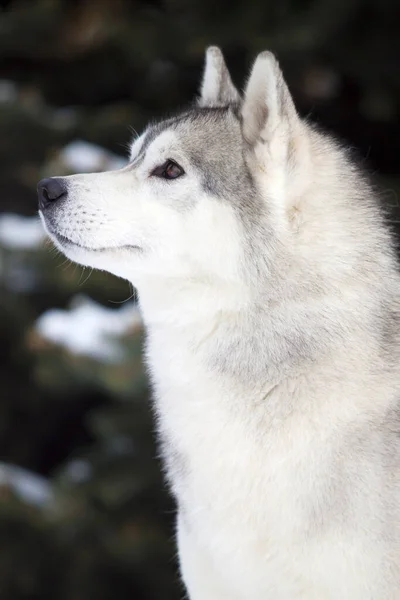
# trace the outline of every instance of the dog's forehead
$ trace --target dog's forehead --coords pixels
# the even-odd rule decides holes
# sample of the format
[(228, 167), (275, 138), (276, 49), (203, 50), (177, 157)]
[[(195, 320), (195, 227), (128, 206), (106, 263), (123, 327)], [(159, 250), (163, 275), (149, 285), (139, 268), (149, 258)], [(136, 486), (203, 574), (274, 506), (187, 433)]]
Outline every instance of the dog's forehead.
[(177, 121), (174, 128), (180, 140), (187, 144), (194, 146), (204, 141), (210, 146), (219, 141), (230, 141), (233, 137), (240, 138), (240, 125), (239, 120), (231, 110), (227, 109), (203, 109), (191, 112), (185, 119)]
[(158, 146), (158, 141), (166, 144), (178, 141), (181, 147), (188, 152), (215, 152), (230, 148), (235, 143), (241, 145), (241, 139), (240, 122), (234, 111), (228, 108), (208, 109), (196, 108), (171, 118), (150, 125), (141, 136), (134, 141), (131, 148), (131, 158), (133, 159), (138, 156), (144, 156), (150, 146)]

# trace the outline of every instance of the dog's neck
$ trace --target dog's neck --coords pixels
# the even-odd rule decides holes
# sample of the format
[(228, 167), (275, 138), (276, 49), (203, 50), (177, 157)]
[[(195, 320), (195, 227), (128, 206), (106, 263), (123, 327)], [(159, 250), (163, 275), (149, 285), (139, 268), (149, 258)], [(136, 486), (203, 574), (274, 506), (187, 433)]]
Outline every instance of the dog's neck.
[[(324, 300), (314, 303), (309, 314), (305, 316), (303, 303), (270, 303), (267, 298), (255, 298), (246, 286), (227, 282), (211, 285), (193, 281), (179, 282), (163, 281), (159, 279), (147, 282), (139, 288), (139, 300), (148, 336), (148, 343), (161, 340), (165, 353), (169, 355), (186, 353), (208, 370), (225, 377), (241, 380), (246, 387), (259, 380), (267, 385), (273, 385), (285, 378), (294, 376), (308, 368), (318, 358), (331, 351), (322, 340), (321, 332), (326, 326), (324, 317)], [(342, 333), (339, 326), (329, 338), (330, 343), (337, 345)], [(304, 318), (309, 325), (304, 327)]]
[(196, 279), (175, 280), (164, 278), (150, 278), (138, 285), (139, 297), (139, 302), (146, 327), (166, 327), (174, 329), (190, 328), (194, 330), (206, 322), (211, 322), (216, 318), (221, 318), (225, 314), (243, 314), (251, 305), (250, 295), (245, 285), (240, 282), (232, 281), (208, 281)]

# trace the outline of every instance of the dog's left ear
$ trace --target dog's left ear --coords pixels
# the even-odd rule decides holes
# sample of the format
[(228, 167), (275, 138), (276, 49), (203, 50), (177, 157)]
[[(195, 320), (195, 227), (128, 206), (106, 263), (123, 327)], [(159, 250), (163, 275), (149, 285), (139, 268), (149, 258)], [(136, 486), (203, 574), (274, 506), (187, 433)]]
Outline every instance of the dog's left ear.
[(240, 102), (240, 96), (232, 81), (221, 51), (218, 47), (209, 47), (206, 52), (206, 59), (204, 73), (201, 88), (201, 93), (198, 102), (199, 106), (204, 107), (211, 107), (226, 106)]
[(277, 61), (271, 52), (265, 51), (258, 55), (253, 66), (245, 91), (242, 109), (243, 135), (252, 146), (258, 141), (266, 142), (270, 141), (280, 124), (284, 123), (291, 129), (300, 123), (293, 101)]

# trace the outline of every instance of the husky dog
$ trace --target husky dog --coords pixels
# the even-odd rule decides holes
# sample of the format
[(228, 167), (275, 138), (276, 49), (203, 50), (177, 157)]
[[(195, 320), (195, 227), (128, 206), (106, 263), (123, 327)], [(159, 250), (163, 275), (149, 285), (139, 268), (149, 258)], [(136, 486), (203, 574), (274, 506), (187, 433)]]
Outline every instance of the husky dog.
[(371, 187), (338, 144), (299, 117), (274, 55), (266, 51), (257, 56), (243, 95), (235, 89), (219, 48), (208, 48), (200, 97), (196, 105), (178, 116), (150, 126), (132, 145), (130, 163), (119, 171), (46, 179), (39, 183), (40, 214), (50, 236), (65, 255), (79, 263), (111, 272), (135, 284), (147, 333), (146, 358), (153, 385), (159, 436), (168, 479), (178, 505), (177, 534), (181, 574), (191, 600), (399, 600), (400, 596), (400, 305), (400, 279), (391, 237)]

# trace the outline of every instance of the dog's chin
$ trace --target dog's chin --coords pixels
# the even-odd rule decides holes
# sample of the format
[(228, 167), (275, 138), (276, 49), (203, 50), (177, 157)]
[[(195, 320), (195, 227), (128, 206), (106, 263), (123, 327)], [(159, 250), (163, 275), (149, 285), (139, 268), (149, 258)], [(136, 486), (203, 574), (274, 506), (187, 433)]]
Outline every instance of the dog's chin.
[(60, 232), (55, 230), (42, 215), (40, 215), (47, 233), (58, 249), (66, 256), (73, 261), (82, 265), (96, 268), (113, 272), (116, 271), (110, 266), (115, 263), (124, 262), (124, 259), (131, 259), (133, 254), (141, 253), (141, 247), (134, 245), (106, 246), (92, 247), (74, 241)]
[(95, 255), (110, 254), (117, 252), (134, 251), (140, 251), (140, 247), (133, 245), (107, 246), (101, 247), (90, 247), (74, 241), (62, 234), (52, 232), (50, 235), (57, 245), (59, 247), (64, 251), (80, 251)]

